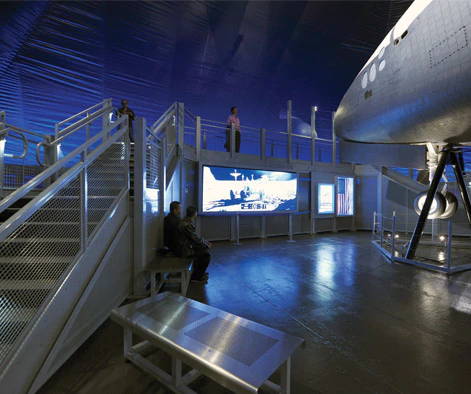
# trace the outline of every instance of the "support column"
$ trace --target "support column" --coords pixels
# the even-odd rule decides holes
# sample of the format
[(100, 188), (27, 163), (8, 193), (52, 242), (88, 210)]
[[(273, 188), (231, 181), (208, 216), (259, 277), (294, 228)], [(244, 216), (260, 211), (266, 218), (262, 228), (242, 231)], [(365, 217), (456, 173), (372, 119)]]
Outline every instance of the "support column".
[(260, 131), (260, 158), (261, 160), (265, 160), (266, 156), (266, 130), (265, 128), (261, 128)]
[(144, 118), (137, 118), (134, 122), (133, 132), (134, 130), (134, 190), (134, 250), (133, 254), (134, 260), (134, 295), (144, 295), (146, 292), (145, 288), (146, 284), (145, 276), (143, 271), (146, 263), (145, 223), (144, 222), (144, 192), (146, 177), (146, 149), (145, 136), (146, 122)]
[(463, 174), (463, 170), (455, 152), (451, 152), (451, 161), (454, 171), (455, 175), (460, 191), (462, 199), (464, 205), (468, 220), (468, 221), (471, 226), (471, 204), (468, 192), (464, 181)]
[(185, 177), (184, 160), (184, 103), (177, 103), (177, 136), (178, 148), (177, 152), (178, 156), (178, 167), (179, 175), (178, 180), (179, 200), (181, 204), (182, 209), (185, 210), (186, 206), (185, 183), (186, 183)]
[(287, 123), (288, 143), (288, 150), (287, 155), (288, 163), (291, 163), (292, 159), (292, 102), (290, 99), (287, 104)]
[(427, 218), (429, 214), (432, 203), (436, 193), (446, 165), (449, 154), (448, 148), (447, 148), (439, 153), (438, 164), (433, 178), (429, 188), (428, 192), (412, 237), (406, 254), (406, 259), (413, 259), (425, 225)]

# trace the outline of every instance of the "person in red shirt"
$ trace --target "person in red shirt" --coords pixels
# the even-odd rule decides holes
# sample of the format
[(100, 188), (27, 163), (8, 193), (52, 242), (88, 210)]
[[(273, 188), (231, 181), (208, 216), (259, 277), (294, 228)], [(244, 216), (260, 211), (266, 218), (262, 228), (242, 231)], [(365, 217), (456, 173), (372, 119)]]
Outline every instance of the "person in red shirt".
[(226, 137), (226, 142), (224, 146), (227, 152), (231, 152), (231, 129), (234, 128), (235, 132), (235, 144), (234, 151), (239, 153), (240, 149), (241, 138), (240, 131), (240, 120), (238, 116), (238, 108), (234, 106), (230, 108), (230, 114), (227, 120)]

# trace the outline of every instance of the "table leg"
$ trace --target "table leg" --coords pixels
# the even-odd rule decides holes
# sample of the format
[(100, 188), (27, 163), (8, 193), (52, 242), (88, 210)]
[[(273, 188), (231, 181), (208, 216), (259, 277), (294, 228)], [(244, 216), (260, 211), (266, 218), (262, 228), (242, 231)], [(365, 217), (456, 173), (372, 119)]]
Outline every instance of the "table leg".
[(150, 295), (152, 296), (156, 294), (156, 273), (151, 271), (150, 283), (151, 283)]
[(287, 360), (281, 368), (281, 382), (280, 386), (281, 390), (281, 394), (290, 394), (291, 392), (290, 388), (291, 376), (291, 358), (288, 358)]
[(133, 345), (133, 334), (131, 329), (125, 327), (124, 330), (123, 345), (124, 357), (128, 357), (127, 356), (130, 352)]
[(182, 381), (182, 364), (181, 360), (177, 359), (176, 357), (172, 356), (172, 384), (177, 387), (181, 385)]

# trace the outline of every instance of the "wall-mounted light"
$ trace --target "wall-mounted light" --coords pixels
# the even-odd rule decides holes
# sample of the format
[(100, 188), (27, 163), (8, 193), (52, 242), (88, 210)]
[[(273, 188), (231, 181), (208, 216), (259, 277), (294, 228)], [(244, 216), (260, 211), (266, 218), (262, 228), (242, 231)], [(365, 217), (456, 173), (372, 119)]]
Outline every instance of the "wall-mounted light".
[(440, 235), (439, 238), (440, 241), (442, 242), (446, 240), (446, 237), (444, 235)]

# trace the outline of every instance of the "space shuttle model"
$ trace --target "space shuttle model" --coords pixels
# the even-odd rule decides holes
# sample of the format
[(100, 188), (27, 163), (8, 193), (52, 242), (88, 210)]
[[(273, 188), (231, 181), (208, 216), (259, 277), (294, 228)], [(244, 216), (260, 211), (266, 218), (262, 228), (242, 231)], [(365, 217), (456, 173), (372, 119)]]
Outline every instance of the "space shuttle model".
[(347, 141), (366, 143), (422, 144), (427, 146), (427, 161), (430, 177), (429, 191), (418, 196), (415, 203), (419, 219), (408, 249), (406, 258), (413, 257), (427, 218), (449, 218), (456, 212), (457, 200), (453, 194), (444, 190), (437, 191), (446, 165), (453, 166), (465, 208), (471, 225), (471, 206), (463, 175), (463, 163), (460, 159), (462, 146), (471, 145), (471, 0), (416, 0), (387, 35), (356, 77), (340, 103), (334, 119), (335, 134)]

